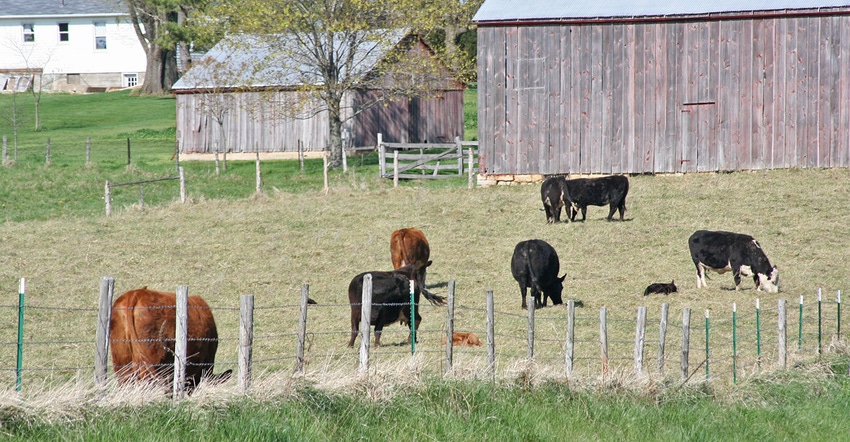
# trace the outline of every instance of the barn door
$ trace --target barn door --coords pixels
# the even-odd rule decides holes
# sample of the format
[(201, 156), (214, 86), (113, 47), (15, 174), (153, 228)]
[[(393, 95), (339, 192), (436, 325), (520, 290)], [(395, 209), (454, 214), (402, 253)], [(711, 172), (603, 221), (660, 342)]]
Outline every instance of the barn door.
[(719, 127), (716, 106), (714, 102), (698, 102), (696, 103), (685, 103), (682, 107), (682, 143), (679, 172), (704, 172), (717, 170), (717, 134)]

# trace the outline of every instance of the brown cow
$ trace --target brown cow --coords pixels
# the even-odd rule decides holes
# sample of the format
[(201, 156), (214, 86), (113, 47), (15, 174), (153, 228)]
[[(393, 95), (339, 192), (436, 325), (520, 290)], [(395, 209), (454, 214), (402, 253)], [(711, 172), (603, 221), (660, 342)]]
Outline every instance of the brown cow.
[(395, 269), (410, 265), (414, 265), (418, 269), (418, 278), (423, 287), (425, 286), (426, 269), (432, 263), (429, 261), (430, 251), (429, 244), (423, 232), (416, 228), (405, 228), (394, 231), (391, 235), (390, 245), (392, 262)]
[[(173, 382), (174, 344), (176, 321), (176, 294), (157, 291), (145, 287), (123, 293), (113, 304), (110, 325), (110, 335), (113, 365), (119, 385), (137, 381), (159, 383), (167, 387)], [(230, 370), (216, 376), (212, 376), (218, 341), (216, 325), (208, 304), (200, 296), (188, 296), (188, 303), (186, 379), (189, 391), (199, 384), (202, 378), (209, 378), (214, 382), (225, 382), (230, 376)]]
[[(453, 332), (452, 337), (452, 342), (453, 346), (481, 346), (483, 345), (478, 337), (472, 332)], [(446, 339), (444, 336), (442, 344), (446, 346)]]

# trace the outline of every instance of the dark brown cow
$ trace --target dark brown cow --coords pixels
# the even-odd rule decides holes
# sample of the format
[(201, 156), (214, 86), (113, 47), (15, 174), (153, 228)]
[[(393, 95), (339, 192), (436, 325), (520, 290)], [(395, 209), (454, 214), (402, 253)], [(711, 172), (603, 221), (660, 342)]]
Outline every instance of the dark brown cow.
[[(173, 381), (174, 345), (176, 321), (176, 294), (157, 291), (145, 287), (123, 293), (113, 304), (110, 325), (110, 335), (113, 365), (119, 384), (139, 381), (164, 384), (167, 388)], [(212, 376), (218, 341), (216, 325), (208, 304), (200, 296), (188, 296), (188, 330), (186, 376), (189, 391), (199, 384), (202, 378), (209, 378), (215, 382), (225, 382), (231, 374), (229, 370), (217, 376)]]
[(371, 316), (368, 322), (375, 327), (375, 346), (380, 346), (380, 340), (383, 327), (398, 322), (409, 325), (411, 316), (410, 305), (410, 284), (414, 281), (415, 327), (418, 331), (421, 320), (420, 312), (418, 307), (420, 295), (424, 295), (428, 301), (435, 305), (445, 305), (445, 298), (434, 294), (424, 289), (420, 282), (415, 281), (419, 268), (411, 264), (392, 271), (380, 271), (364, 272), (354, 277), (350, 283), (348, 290), (351, 312), (351, 332), (349, 347), (353, 347), (358, 334), (361, 320), (363, 283), (365, 275), (372, 274), (372, 299)]
[(395, 269), (410, 265), (416, 266), (419, 270), (419, 282), (425, 287), (426, 268), (432, 263), (429, 261), (430, 253), (430, 249), (429, 244), (423, 232), (416, 228), (404, 228), (394, 231), (391, 235), (390, 247), (392, 263)]

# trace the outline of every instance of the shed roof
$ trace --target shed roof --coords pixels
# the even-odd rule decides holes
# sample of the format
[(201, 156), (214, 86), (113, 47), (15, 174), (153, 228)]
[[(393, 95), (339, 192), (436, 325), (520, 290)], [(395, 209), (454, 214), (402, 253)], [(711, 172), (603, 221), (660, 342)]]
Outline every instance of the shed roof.
[(129, 10), (125, 2), (121, 0), (0, 0), (0, 18), (20, 18), (53, 17), (87, 16), (96, 15), (129, 15)]
[[(225, 38), (217, 44), (186, 72), (172, 87), (172, 91), (208, 89), (239, 88), (257, 88), (316, 85), (323, 81), (314, 67), (298, 63), (299, 57), (291, 55), (292, 46), (287, 44), (288, 36), (274, 36), (238, 35)], [(360, 78), (374, 68), (381, 59), (407, 35), (407, 31), (397, 30), (395, 31), (382, 31), (387, 38), (381, 38), (377, 35), (367, 43), (358, 46), (350, 72), (343, 71), (340, 78)], [(338, 54), (345, 50), (345, 41), (336, 41)]]
[(707, 0), (703, 1), (637, 0), (575, 0), (571, 1), (531, 0), (485, 0), (473, 18), (474, 22), (533, 20), (579, 19), (586, 18), (625, 18), (678, 16), (765, 11), (780, 11), (804, 9), (817, 9), (850, 6), (850, 1), (846, 0)]

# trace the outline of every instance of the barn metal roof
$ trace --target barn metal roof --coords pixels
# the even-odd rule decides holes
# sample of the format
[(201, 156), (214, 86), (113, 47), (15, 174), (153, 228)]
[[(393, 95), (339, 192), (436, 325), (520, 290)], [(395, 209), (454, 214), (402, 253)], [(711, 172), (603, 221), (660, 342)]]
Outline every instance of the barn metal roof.
[[(172, 86), (172, 91), (208, 89), (237, 88), (243, 87), (256, 88), (313, 85), (320, 84), (321, 78), (314, 66), (299, 65), (294, 61), (300, 58), (291, 52), (298, 50), (297, 46), (288, 45), (287, 36), (272, 36), (240, 35), (225, 38), (204, 55), (200, 61), (193, 64), (192, 68)], [(360, 78), (374, 68), (379, 61), (408, 33), (403, 30), (382, 31), (382, 36), (376, 35), (371, 43), (360, 45), (350, 72), (341, 71), (341, 78)], [(337, 41), (338, 55), (346, 49), (343, 41)]]
[(803, 9), (815, 9), (850, 6), (850, 1), (846, 0), (707, 0), (703, 1), (637, 0), (575, 0), (571, 1), (533, 0), (485, 0), (473, 18), (474, 22), (532, 20), (579, 19), (584, 18), (624, 18), (677, 16), (766, 11), (779, 11)]
[(54, 17), (84, 16), (99, 15), (129, 15), (129, 10), (125, 2), (121, 0), (0, 0), (0, 18), (21, 18)]

